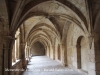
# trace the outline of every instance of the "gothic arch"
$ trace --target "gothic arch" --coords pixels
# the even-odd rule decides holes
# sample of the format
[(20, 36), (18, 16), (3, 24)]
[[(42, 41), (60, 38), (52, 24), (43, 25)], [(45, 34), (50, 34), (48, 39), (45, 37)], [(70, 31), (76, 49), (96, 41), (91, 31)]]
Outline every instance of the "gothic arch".
[[(83, 22), (85, 24), (81, 26), (85, 27), (87, 30), (88, 26), (85, 18), (83, 14), (73, 5), (69, 1), (67, 1), (64, 4), (63, 1), (60, 1), (58, 0), (58, 1), (54, 1), (55, 3), (57, 3), (63, 6), (63, 7), (66, 7), (71, 10), (70, 11), (73, 11), (74, 16), (76, 16), (78, 20), (80, 20), (80, 22)], [(44, 2), (45, 0), (44, 1), (40, 1), (34, 4), (34, 1), (31, 2), (25, 6), (25, 9), (27, 8), (27, 10), (23, 10), (22, 16), (21, 17), (19, 23), (23, 23), (21, 22), (22, 20), (25, 19), (25, 16), (28, 15), (29, 12), (31, 12), (32, 8), (35, 7), (36, 5), (39, 5), (40, 2), (42, 4), (42, 3), (46, 3), (46, 2), (53, 2), (53, 1), (46, 1), (46, 2)], [(70, 8), (70, 6), (68, 5), (68, 2), (72, 7)], [(81, 17), (79, 17), (79, 14)], [(31, 4), (32, 2), (33, 4)], [(15, 28), (15, 30), (17, 29)], [(49, 15), (52, 16), (52, 15)], [(19, 26), (16, 26), (19, 27)], [(73, 9), (73, 8), (75, 8)], [(76, 10), (78, 10), (76, 11)], [(41, 2), (42, 2), (42, 3)], [(28, 12), (27, 11), (28, 11)], [(48, 15), (47, 15), (48, 16)], [(14, 24), (13, 24), (14, 25)], [(19, 25), (19, 24), (18, 24)]]
[(88, 52), (89, 46), (87, 42), (85, 37), (83, 36), (79, 36), (79, 38), (77, 40), (77, 46), (76, 44), (77, 52), (77, 68), (80, 69), (84, 70), (88, 72), (88, 63), (89, 59)]

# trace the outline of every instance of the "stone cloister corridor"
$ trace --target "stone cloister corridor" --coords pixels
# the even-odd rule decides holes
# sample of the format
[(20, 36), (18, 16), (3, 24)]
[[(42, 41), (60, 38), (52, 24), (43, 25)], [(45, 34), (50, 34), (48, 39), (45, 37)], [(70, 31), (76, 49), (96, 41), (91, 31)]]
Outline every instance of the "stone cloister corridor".
[(34, 58), (33, 56), (31, 60), (28, 64), (27, 69), (22, 75), (48, 75), (46, 74), (51, 75), (85, 75), (81, 73), (80, 73), (66, 67), (62, 66), (60, 62), (56, 61), (51, 59), (46, 56), (34, 56)]
[[(0, 75), (20, 75), (24, 74), (41, 75), (60, 75), (83, 75), (100, 75), (100, 0), (0, 0)], [(64, 72), (66, 71), (58, 72), (47, 72), (41, 71), (41, 73), (35, 71), (31, 72), (28, 71), (24, 72), (29, 66), (29, 69), (34, 68), (33, 64), (37, 65), (36, 68), (40, 68), (42, 69), (46, 67), (51, 66), (53, 68), (58, 64), (57, 68), (67, 68), (74, 71), (70, 72), (71, 71)], [(43, 64), (44, 63), (43, 67), (38, 65)], [(49, 73), (54, 73), (52, 74)]]

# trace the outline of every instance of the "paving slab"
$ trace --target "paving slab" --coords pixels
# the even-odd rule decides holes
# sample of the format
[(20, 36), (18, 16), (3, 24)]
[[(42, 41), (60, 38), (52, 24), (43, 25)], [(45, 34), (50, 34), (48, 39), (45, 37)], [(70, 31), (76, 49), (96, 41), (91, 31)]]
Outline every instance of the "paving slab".
[(55, 60), (53, 60), (49, 58), (46, 56), (36, 56), (32, 57), (31, 61), (28, 63), (26, 71), (21, 75), (85, 75), (83, 74), (78, 72), (72, 69), (70, 69), (67, 67), (62, 66), (61, 63)]

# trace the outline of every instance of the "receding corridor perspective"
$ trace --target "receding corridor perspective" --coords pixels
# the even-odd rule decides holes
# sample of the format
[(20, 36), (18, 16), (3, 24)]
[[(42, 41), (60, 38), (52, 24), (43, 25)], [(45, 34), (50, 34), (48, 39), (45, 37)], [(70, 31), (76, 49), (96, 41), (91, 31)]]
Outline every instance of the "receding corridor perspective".
[(36, 57), (32, 57), (31, 61), (28, 63), (27, 70), (21, 75), (85, 75), (80, 73), (79, 73), (75, 71), (72, 69), (70, 69), (61, 65), (61, 63), (51, 59), (46, 56), (34, 56)]
[[(100, 75), (100, 0), (0, 0), (0, 75), (51, 75)], [(67, 71), (48, 71), (44, 72), (43, 69), (45, 68), (50, 69), (55, 68), (66, 69), (70, 69)], [(41, 72), (33, 71), (29, 71), (33, 69), (42, 69), (42, 71)], [(74, 71), (69, 71), (72, 70)]]

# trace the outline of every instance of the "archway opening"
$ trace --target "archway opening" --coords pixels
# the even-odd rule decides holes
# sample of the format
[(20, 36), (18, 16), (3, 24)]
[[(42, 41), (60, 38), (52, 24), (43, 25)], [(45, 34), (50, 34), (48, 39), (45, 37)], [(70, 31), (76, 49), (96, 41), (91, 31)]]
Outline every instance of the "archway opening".
[(80, 69), (87, 71), (88, 71), (88, 65), (87, 67), (88, 63), (88, 46), (84, 37), (82, 36), (80, 36), (77, 41), (77, 68)]
[(38, 41), (34, 43), (31, 48), (31, 52), (33, 56), (41, 56), (45, 55), (45, 48), (43, 44), (40, 42)]
[(81, 69), (81, 42), (82, 36), (78, 38), (77, 43), (77, 68), (80, 69)]

